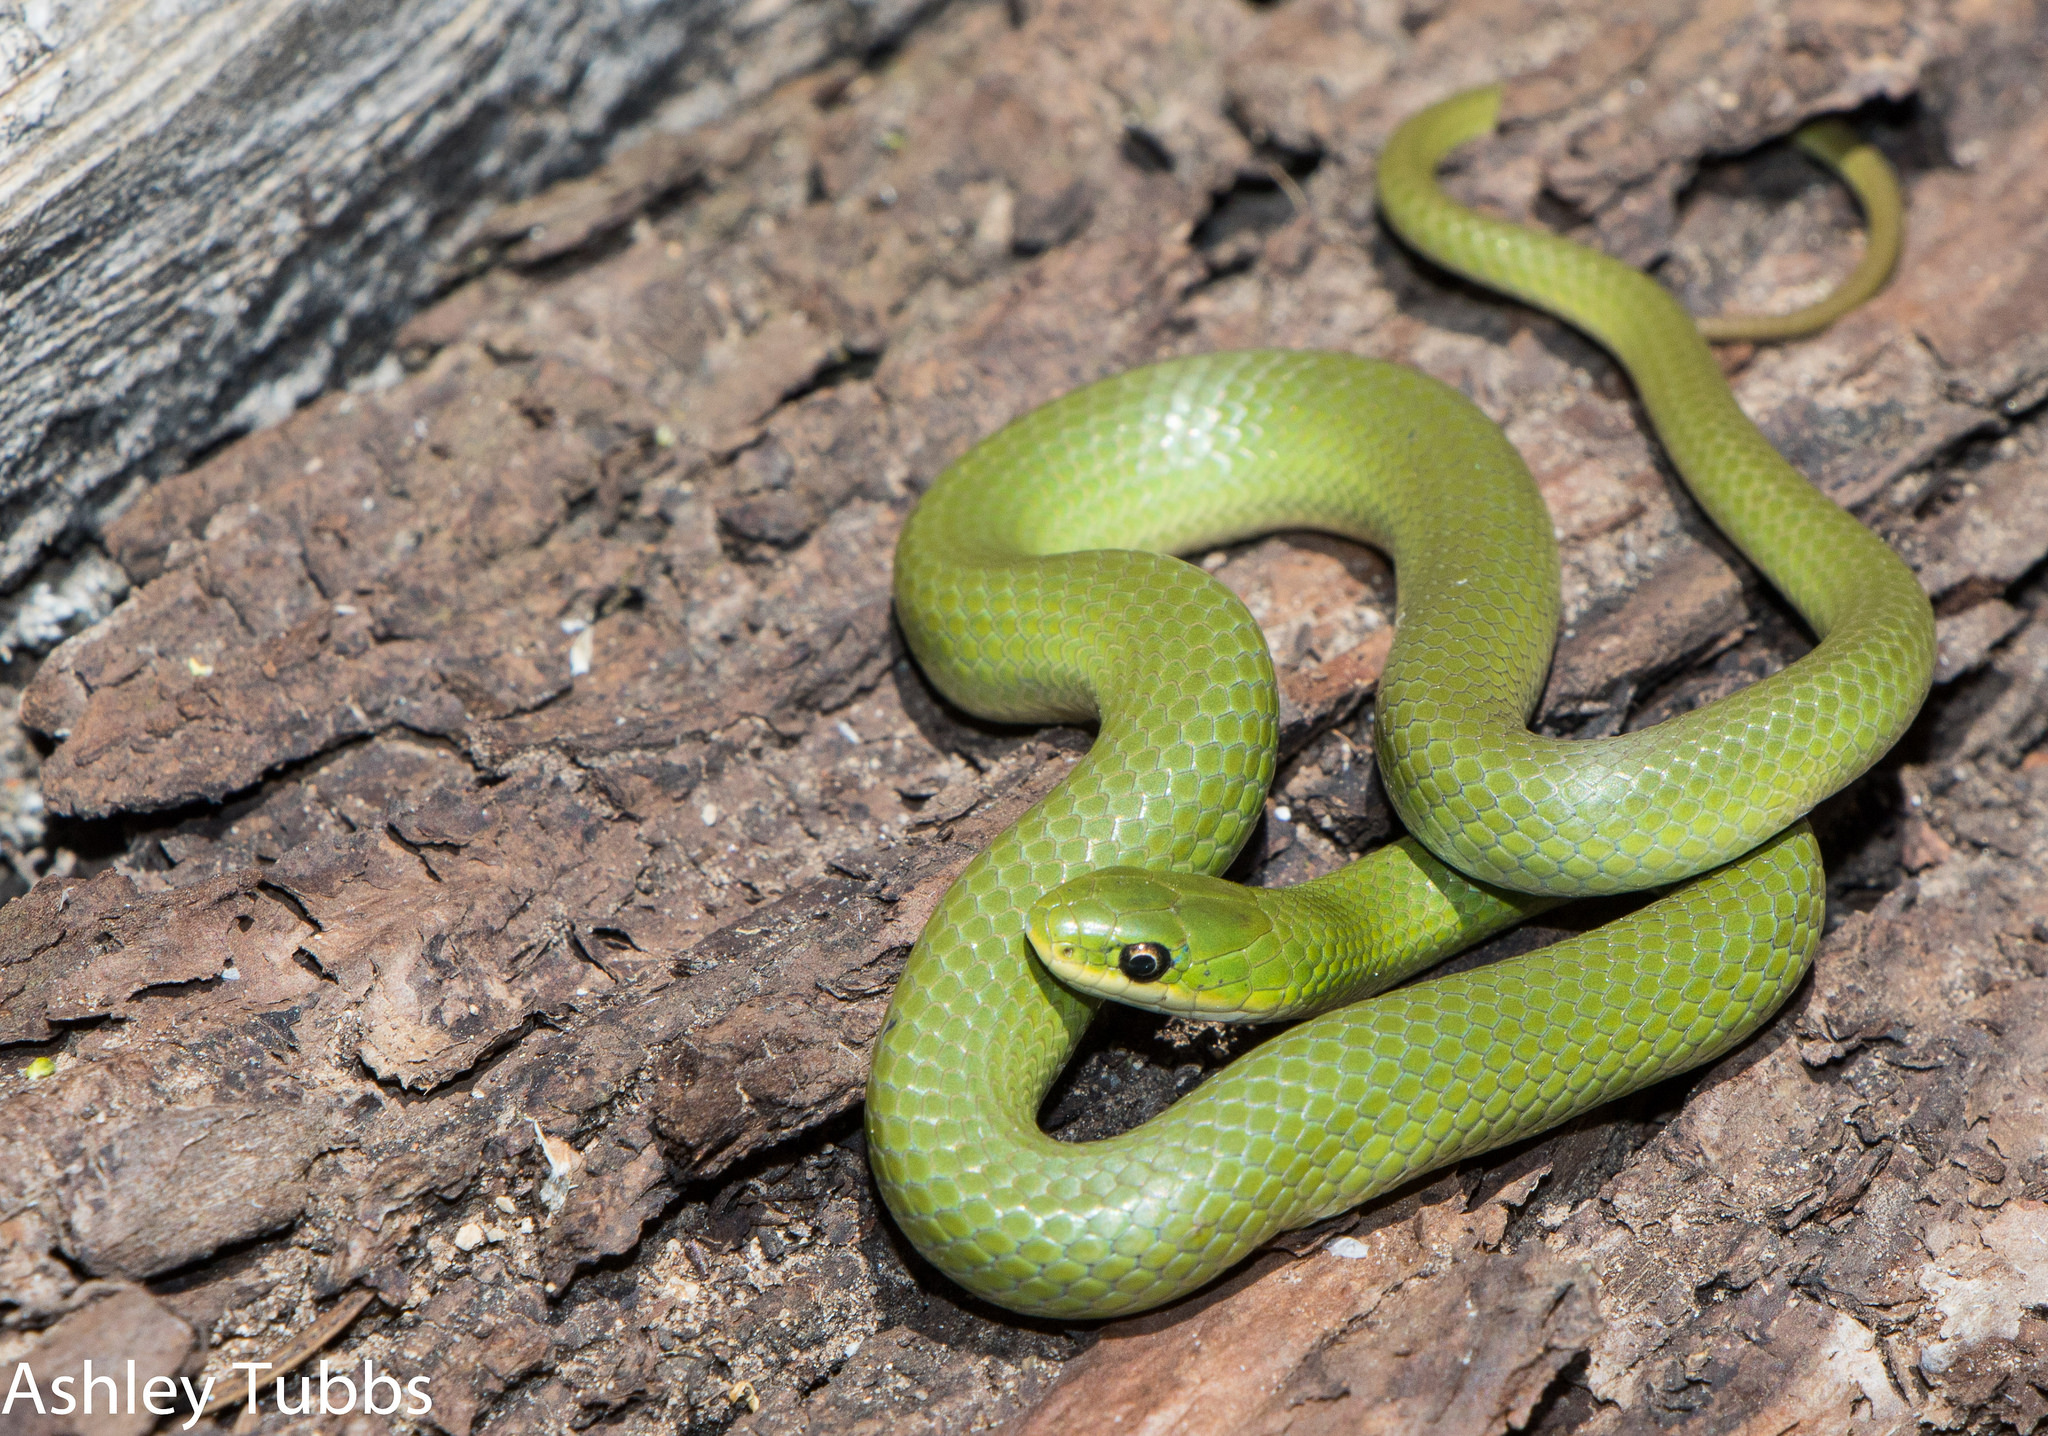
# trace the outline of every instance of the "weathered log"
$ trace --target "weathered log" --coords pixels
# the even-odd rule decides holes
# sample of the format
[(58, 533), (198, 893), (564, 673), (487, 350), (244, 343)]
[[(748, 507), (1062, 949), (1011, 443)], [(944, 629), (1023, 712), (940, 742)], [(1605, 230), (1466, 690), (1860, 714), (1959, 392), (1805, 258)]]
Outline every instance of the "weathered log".
[[(0, 368), (0, 592), (14, 588), (59, 539), (87, 536), (145, 485), (229, 436), (279, 420), (321, 390), (373, 371), (396, 325), (437, 290), (496, 257), (529, 264), (565, 243), (492, 224), (494, 208), (598, 161), (626, 123), (683, 129), (828, 59), (892, 42), (925, 1), (736, 4), (729, 0), (668, 0), (641, 7), (534, 0), (480, 7), (439, 0), (332, 6), (296, 0), (193, 0), (139, 8), (102, 3), (18, 6), (0, 21), (0, 284), (10, 316)], [(637, 202), (618, 222), (696, 181), (695, 159), (671, 144), (641, 176)], [(585, 243), (611, 228), (592, 215), (574, 231)]]
[[(76, 867), (0, 909), (0, 1358), (50, 1362), (134, 1330), (168, 1371), (273, 1359), (363, 1290), (379, 1294), (326, 1354), (430, 1379), (441, 1431), (979, 1429), (1334, 1430), (2028, 1430), (2046, 1414), (2048, 903), (2048, 626), (2043, 625), (2048, 283), (2048, 23), (2031, 11), (1641, 8), (1633, 20), (1475, 0), (1402, 7), (1159, 3), (950, 9), (884, 59), (805, 76), (689, 137), (690, 193), (662, 198), (677, 144), (662, 138), (493, 222), (514, 252), (400, 331), (402, 380), (376, 392), (331, 394), (145, 493), (105, 534), (133, 595), (42, 663), (21, 700), (42, 747), (41, 791)], [(1085, 734), (990, 729), (946, 708), (906, 659), (887, 619), (888, 547), (917, 490), (981, 432), (1081, 381), (1166, 354), (1243, 344), (1329, 345), (1414, 363), (1470, 392), (1527, 454), (1564, 539), (1568, 620), (1541, 722), (1560, 733), (1638, 726), (1730, 690), (1804, 650), (1797, 626), (1674, 488), (1606, 359), (1556, 323), (1445, 282), (1375, 228), (1370, 160), (1398, 116), (1513, 55), (1512, 126), (1457, 169), (1464, 194), (1652, 260), (1700, 309), (1799, 303), (1849, 265), (1854, 208), (1776, 139), (1814, 112), (1847, 107), (1904, 168), (1913, 218), (1893, 288), (1816, 340), (1728, 357), (1742, 401), (1799, 463), (1914, 561), (1940, 614), (1942, 685), (1900, 753), (1819, 815), (1836, 911), (1813, 980), (1761, 1037), (1718, 1065), (1277, 1247), (1183, 1307), (1081, 1333), (1038, 1328), (970, 1304), (904, 1251), (875, 1202), (852, 1115), (894, 971), (946, 880), (1085, 750)], [(1198, 557), (1248, 599), (1281, 660), (1287, 760), (1246, 875), (1289, 882), (1339, 863), (1395, 825), (1373, 777), (1368, 703), (1393, 609), (1386, 566), (1350, 546), (1288, 536)], [(1114, 1018), (1047, 1109), (1048, 1126), (1090, 1136), (1153, 1112), (1252, 1038)]]

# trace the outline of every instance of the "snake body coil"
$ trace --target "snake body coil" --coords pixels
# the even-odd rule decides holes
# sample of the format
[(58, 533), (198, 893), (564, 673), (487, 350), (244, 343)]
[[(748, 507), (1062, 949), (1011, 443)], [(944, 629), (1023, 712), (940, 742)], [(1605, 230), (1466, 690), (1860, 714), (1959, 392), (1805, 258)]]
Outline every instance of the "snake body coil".
[[(914, 653), (937, 687), (969, 711), (1008, 721), (1100, 721), (1099, 741), (1067, 780), (969, 865), (942, 900), (906, 966), (877, 1047), (866, 1103), (870, 1161), (889, 1207), (919, 1250), (966, 1288), (1017, 1311), (1076, 1318), (1142, 1310), (1198, 1287), (1274, 1233), (1347, 1208), (1425, 1170), (1529, 1134), (1727, 1050), (1756, 1028), (1798, 983), (1817, 940), (1825, 899), (1817, 852), (1799, 816), (1876, 761), (1916, 712), (1932, 673), (1932, 617), (1913, 577), (1885, 545), (1804, 481), (1741, 414), (1690, 318), (1649, 278), (1580, 246), (1474, 214), (1442, 196), (1433, 172), (1450, 148), (1492, 128), (1499, 95), (1490, 89), (1448, 100), (1404, 124), (1381, 159), (1381, 206), (1397, 232), (1437, 262), (1571, 320), (1617, 354), (1694, 496), (1821, 636), (1813, 653), (1741, 693), (1648, 730), (1593, 742), (1557, 742), (1526, 731), (1546, 673), (1560, 604), (1552, 524), (1519, 456), (1456, 391), (1402, 367), (1328, 353), (1253, 351), (1170, 361), (1084, 388), (1009, 425), (942, 474), (906, 524), (896, 559), (896, 610)], [(1069, 880), (1108, 866), (1211, 875), (1226, 867), (1252, 829), (1274, 769), (1275, 699), (1271, 663), (1255, 621), (1221, 584), (1168, 554), (1281, 528), (1321, 529), (1374, 543), (1396, 560), (1397, 632), (1377, 703), (1379, 755), (1390, 793), (1412, 836), (1338, 874), (1348, 898), (1366, 899), (1376, 985), (1383, 985), (1557, 897), (1694, 881), (1620, 922), (1536, 953), (1328, 1012), (1265, 1044), (1142, 1128), (1099, 1143), (1063, 1144), (1038, 1130), (1036, 1112), (1095, 1010), (1033, 958), (1025, 930), (1034, 902)]]

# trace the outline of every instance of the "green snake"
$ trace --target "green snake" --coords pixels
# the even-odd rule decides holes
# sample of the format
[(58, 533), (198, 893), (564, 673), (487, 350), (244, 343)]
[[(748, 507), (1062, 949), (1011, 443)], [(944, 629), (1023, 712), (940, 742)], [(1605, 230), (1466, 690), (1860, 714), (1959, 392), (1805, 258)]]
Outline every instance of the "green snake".
[[(896, 554), (894, 597), (906, 641), (936, 687), (965, 710), (1006, 722), (1097, 722), (1098, 739), (1067, 779), (970, 863), (943, 896), (907, 961), (876, 1047), (865, 1107), (869, 1160), (887, 1205), (914, 1246), (962, 1287), (1016, 1312), (1073, 1319), (1137, 1312), (1197, 1289), (1275, 1234), (1355, 1206), (1421, 1172), (1520, 1138), (1729, 1050), (1765, 1021), (1802, 978), (1822, 928), (1825, 881), (1804, 813), (1870, 766), (1905, 731), (1931, 683), (1933, 616), (1912, 574), (1881, 540), (1808, 484), (1742, 414), (1692, 319), (1654, 280), (1593, 250), (1459, 207), (1436, 184), (1440, 160), (1496, 123), (1498, 89), (1444, 101), (1403, 123), (1379, 161), (1379, 204), (1394, 231), (1435, 263), (1569, 320), (1617, 356), (1695, 500), (1781, 591), (1819, 638), (1812, 652), (1748, 689), (1645, 730), (1592, 741), (1554, 741), (1526, 728), (1545, 681), (1560, 608), (1558, 551), (1543, 501), (1513, 447), (1461, 394), (1410, 369), (1336, 353), (1255, 350), (1165, 361), (1084, 388), (1012, 422), (941, 474), (907, 520)], [(1171, 555), (1282, 528), (1330, 531), (1381, 547), (1397, 567), (1396, 631), (1375, 707), (1377, 760), (1409, 836), (1314, 884), (1257, 895), (1215, 881), (1255, 827), (1275, 765), (1276, 699), (1271, 658), (1251, 614), (1221, 583)], [(1536, 952), (1334, 1008), (1267, 1041), (1147, 1124), (1101, 1142), (1063, 1143), (1040, 1131), (1036, 1114), (1099, 1004), (1052, 972), (1142, 996), (1199, 1011), (1210, 987), (1272, 989), (1242, 1005), (1274, 1017), (1303, 1011), (1309, 987), (1351, 998), (1379, 989), (1551, 902), (1692, 880), (1622, 920)]]

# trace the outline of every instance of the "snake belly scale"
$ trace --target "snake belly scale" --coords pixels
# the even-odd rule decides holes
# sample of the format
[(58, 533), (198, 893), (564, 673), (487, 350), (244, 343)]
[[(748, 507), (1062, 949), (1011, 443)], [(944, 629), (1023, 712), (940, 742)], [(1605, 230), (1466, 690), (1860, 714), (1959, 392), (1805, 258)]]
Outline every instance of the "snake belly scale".
[[(941, 900), (907, 963), (877, 1045), (865, 1108), (870, 1162), (890, 1211), (919, 1250), (963, 1287), (1018, 1312), (1076, 1319), (1143, 1310), (1197, 1288), (1276, 1233), (1348, 1208), (1429, 1169), (1516, 1139), (1729, 1050), (1796, 987), (1818, 939), (1825, 895), (1816, 847), (1799, 815), (1877, 760), (1916, 712), (1932, 673), (1932, 616), (1911, 574), (1883, 543), (1805, 483), (1741, 414), (1690, 318), (1651, 280), (1590, 250), (1457, 207), (1435, 185), (1441, 157), (1494, 124), (1497, 91), (1460, 95), (1406, 122), (1381, 158), (1381, 207), (1402, 237), (1436, 262), (1569, 319), (1617, 354), (1693, 494), (1821, 636), (1815, 651), (1753, 688), (1650, 730), (1590, 743), (1553, 742), (1526, 731), (1547, 670), (1560, 604), (1552, 521), (1520, 459), (1498, 430), (1454, 390), (1403, 367), (1325, 352), (1255, 351), (1173, 360), (1091, 385), (1021, 418), (973, 449), (937, 480), (907, 522), (895, 560), (896, 611), (913, 652), (936, 686), (961, 707), (1000, 721), (1097, 721), (1100, 736), (1073, 774), (970, 864)], [(1412, 838), (1366, 857), (1339, 876), (1374, 908), (1375, 985), (1383, 986), (1559, 897), (1690, 882), (1620, 921), (1538, 952), (1324, 1012), (1264, 1044), (1143, 1127), (1097, 1143), (1061, 1143), (1037, 1128), (1037, 1110), (1096, 1009), (1031, 955), (1031, 907), (1066, 881), (1108, 866), (1215, 875), (1250, 835), (1273, 773), (1276, 705), (1271, 662), (1256, 623), (1226, 588), (1171, 554), (1286, 527), (1331, 531), (1382, 547), (1397, 566), (1396, 635), (1376, 707), (1382, 771)]]

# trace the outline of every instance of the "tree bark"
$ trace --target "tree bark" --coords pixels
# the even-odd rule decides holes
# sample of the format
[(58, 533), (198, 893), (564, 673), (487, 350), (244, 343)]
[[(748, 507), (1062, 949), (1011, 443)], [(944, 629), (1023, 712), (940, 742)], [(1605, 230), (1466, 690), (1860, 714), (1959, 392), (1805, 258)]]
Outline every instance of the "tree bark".
[[(392, 386), (330, 395), (146, 492), (105, 533), (131, 596), (40, 664), (19, 704), (66, 871), (0, 908), (0, 1360), (49, 1372), (125, 1342), (165, 1374), (303, 1359), (427, 1378), (441, 1432), (637, 1431), (1786, 1432), (2035, 1429), (2048, 1414), (2048, 753), (2048, 476), (2048, 17), (2036, 6), (1581, 6), (1147, 0), (1128, 6), (955, 6), (873, 61), (825, 67), (685, 136), (660, 136), (485, 223), (491, 264), (397, 333)], [(856, 1120), (868, 1049), (906, 951), (952, 874), (1073, 766), (1088, 735), (980, 726), (935, 698), (889, 625), (888, 552), (915, 494), (979, 435), (1079, 383), (1173, 353), (1263, 344), (1336, 347), (1413, 364), (1469, 392), (1525, 453), (1560, 529), (1568, 614), (1540, 725), (1563, 734), (1642, 726), (1754, 681), (1808, 646), (1793, 617), (1684, 499), (1609, 360), (1559, 323), (1444, 279), (1376, 227), (1371, 163), (1397, 119), (1446, 92), (1505, 73), (1509, 124), (1454, 169), (1461, 195), (1650, 263), (1699, 311), (1797, 305), (1824, 292), (1856, 252), (1854, 205), (1779, 140), (1812, 114), (1845, 110), (1903, 169), (1911, 217), (1902, 270), (1879, 298), (1814, 340), (1725, 356), (1742, 404), (1816, 483), (1899, 546), (1937, 604), (1938, 689), (1898, 752), (1815, 816), (1831, 869), (1831, 924), (1812, 979), (1762, 1035), (1720, 1063), (1272, 1246), (1215, 1289), (1145, 1318), (1067, 1331), (976, 1306), (908, 1254), (872, 1194)], [(1373, 772), (1369, 707), (1394, 608), (1386, 565), (1354, 546), (1286, 535), (1196, 557), (1247, 599), (1282, 669), (1282, 777), (1244, 875), (1284, 883), (1327, 871), (1398, 827)], [(1257, 1038), (1122, 1015), (1107, 1019), (1045, 1113), (1060, 1134), (1088, 1138), (1144, 1118)], [(258, 1416), (225, 1408), (198, 1428), (290, 1430), (265, 1388)], [(1567, 914), (1464, 961), (1529, 947), (1582, 920)]]
[[(625, 124), (684, 127), (833, 57), (892, 42), (922, 1), (737, 4), (730, 0), (662, 0), (653, 4), (529, 0), (478, 7), (436, 0), (322, 5), (303, 0), (181, 0), (168, 5), (93, 4), (25, 5), (0, 18), (0, 284), (9, 310), (0, 381), (11, 402), (0, 422), (0, 594), (19, 585), (55, 543), (87, 537), (147, 484), (235, 434), (278, 421), (326, 387), (371, 375), (396, 326), (430, 296), (489, 262), (512, 237), (487, 233), (492, 209), (597, 162)], [(690, 182), (686, 171), (657, 184), (650, 203)]]

